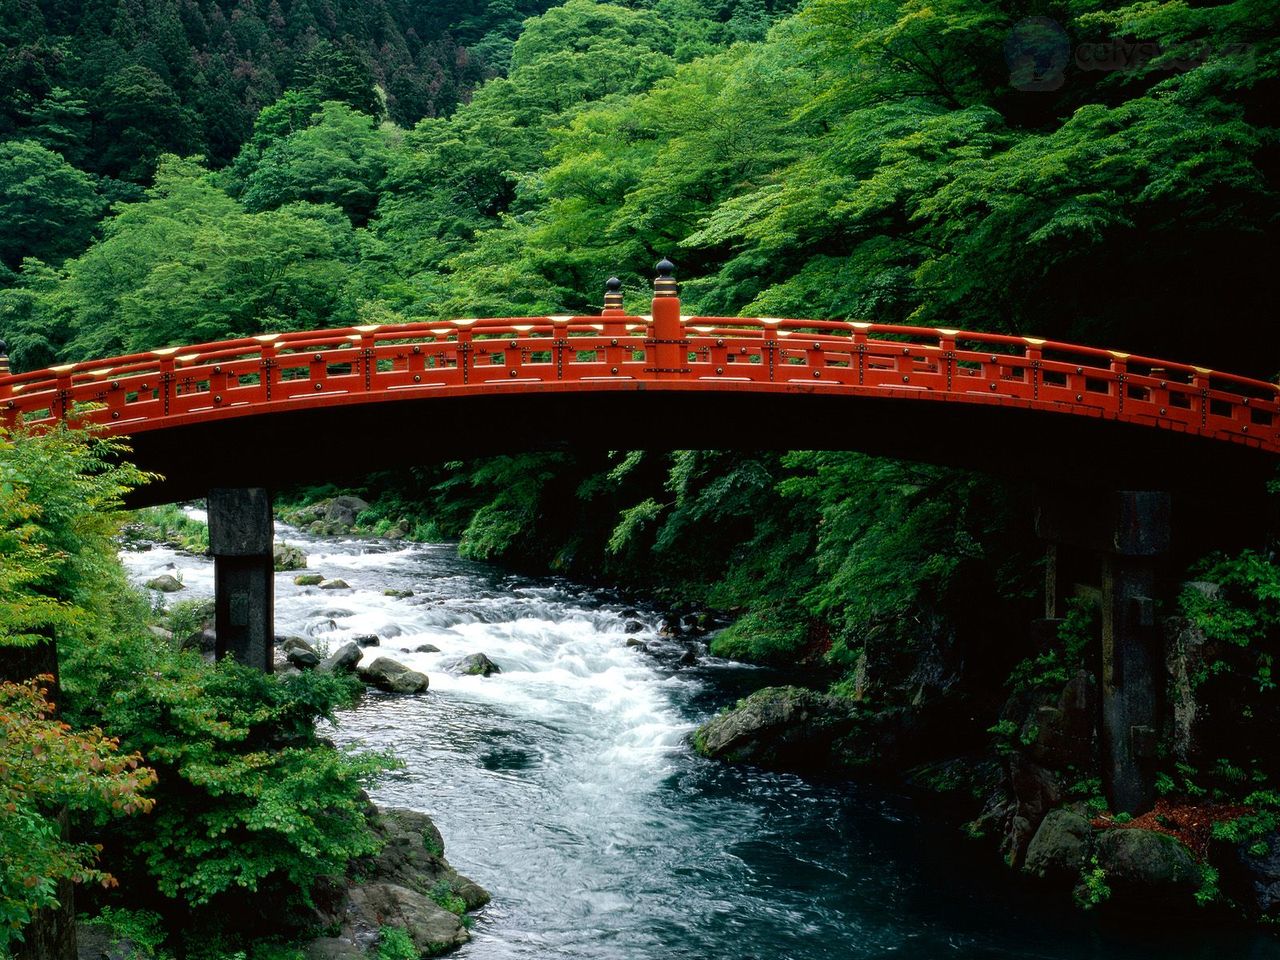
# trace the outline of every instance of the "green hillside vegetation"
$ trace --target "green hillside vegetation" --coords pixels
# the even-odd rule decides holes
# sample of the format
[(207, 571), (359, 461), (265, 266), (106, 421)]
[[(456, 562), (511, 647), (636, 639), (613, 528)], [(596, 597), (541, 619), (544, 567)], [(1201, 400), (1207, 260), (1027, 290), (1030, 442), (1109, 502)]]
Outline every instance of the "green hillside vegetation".
[[(677, 261), (686, 314), (812, 316), (1031, 334), (1141, 352), (1273, 378), (1280, 338), (1270, 297), (1280, 248), (1280, 6), (1263, 0), (1015, 3), (903, 0), (567, 2), (559, 6), (264, 3), (238, 19), (214, 3), (20, 3), (0, 18), (1, 72), (19, 92), (0, 112), (0, 328), (17, 370), (168, 345), (293, 329), (426, 319), (597, 311), (608, 275), (623, 277), (629, 310), (646, 313), (654, 260)], [(917, 659), (982, 663), (956, 692), (969, 718), (929, 736), (981, 743), (1006, 695), (1051, 687), (1081, 663), (1072, 638), (1019, 668), (1040, 579), (1025, 492), (987, 477), (846, 453), (619, 452), (505, 455), (370, 478), (366, 530), (411, 529), (419, 539), (459, 539), (463, 555), (624, 585), (675, 605), (707, 604), (737, 617), (712, 648), (724, 655), (813, 670), (818, 681), (886, 713), (934, 703), (934, 691), (907, 686)], [(260, 710), (309, 720), (341, 702), (341, 690), (272, 687), (131, 643), (139, 622), (131, 612), (120, 573), (62, 576), (55, 590), (13, 587), (8, 602), (80, 609), (65, 678), (77, 730), (99, 725), (162, 772), (153, 817), (120, 821), (110, 836), (135, 838), (145, 890), (196, 912), (270, 882), (301, 891), (312, 877), (297, 847), (199, 850), (181, 823), (162, 821), (161, 793), (177, 771), (196, 791), (250, 791), (240, 756), (262, 731), (228, 690), (237, 684)], [(1204, 569), (1232, 586), (1213, 606), (1183, 598), (1188, 614), (1229, 635), (1212, 677), (1226, 703), (1259, 700), (1252, 717), (1274, 716), (1274, 564), (1266, 553), (1208, 560)], [(1249, 729), (1246, 748), (1200, 770), (1165, 763), (1168, 790), (1226, 799), (1278, 789), (1280, 772)], [(376, 764), (323, 751), (299, 718), (277, 760), (286, 793), (296, 769), (331, 771), (338, 820), (345, 822), (356, 782)], [(166, 678), (116, 703), (75, 705), (92, 669), (118, 671), (121, 683), (152, 669)], [(364, 838), (310, 819), (321, 868), (360, 852)], [(198, 757), (140, 734), (153, 723), (195, 726), (209, 751)], [(1072, 52), (1129, 49), (1135, 40), (1157, 45), (1127, 68), (1085, 69)], [(124, 644), (111, 666), (91, 667), (99, 643)], [(58, 489), (30, 483), (24, 501), (39, 506)], [(193, 688), (208, 706), (192, 715), (176, 705)], [(68, 555), (106, 548), (103, 528)], [(1009, 751), (1021, 732), (993, 726)], [(1082, 774), (1079, 799), (1091, 798), (1097, 783)], [(268, 816), (247, 800), (235, 817)]]

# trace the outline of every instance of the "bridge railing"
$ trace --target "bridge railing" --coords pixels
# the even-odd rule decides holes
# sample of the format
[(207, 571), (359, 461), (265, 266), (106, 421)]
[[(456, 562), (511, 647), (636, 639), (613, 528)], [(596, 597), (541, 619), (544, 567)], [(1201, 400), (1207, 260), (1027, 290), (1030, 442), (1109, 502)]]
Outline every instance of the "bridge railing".
[(564, 389), (623, 389), (642, 381), (674, 389), (824, 392), (1018, 406), (1137, 423), (1280, 451), (1280, 388), (1269, 383), (1170, 361), (1020, 336), (871, 323), (794, 319), (682, 316), (669, 275), (648, 316), (626, 315), (617, 300), (600, 315), (464, 319), (273, 334), (147, 352), (0, 377), (0, 425), (38, 427), (67, 419), (100, 424), (120, 434), (261, 411), (339, 404), (437, 392), (523, 392)]

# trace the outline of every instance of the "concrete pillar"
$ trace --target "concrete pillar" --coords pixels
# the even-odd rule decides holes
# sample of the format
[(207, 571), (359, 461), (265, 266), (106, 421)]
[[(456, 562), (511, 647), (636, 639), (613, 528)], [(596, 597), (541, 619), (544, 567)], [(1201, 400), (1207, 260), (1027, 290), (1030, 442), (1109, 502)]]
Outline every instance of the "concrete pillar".
[(210, 552), (215, 562), (215, 591), (216, 655), (218, 659), (229, 655), (244, 664), (269, 672), (273, 672), (274, 622), (273, 521), (270, 494), (262, 488), (215, 488), (208, 493), (208, 507)]
[[(1077, 493), (1042, 496), (1037, 513), (1037, 533), (1051, 543), (1089, 549), (1098, 559), (1101, 590), (1101, 722), (1104, 786), (1113, 810), (1138, 814), (1151, 808), (1155, 799), (1154, 779), (1160, 702), (1157, 610), (1162, 568), (1171, 549), (1171, 501), (1168, 493), (1159, 491), (1123, 491), (1100, 496)], [(1046, 577), (1046, 592), (1057, 590), (1062, 576), (1056, 565), (1061, 553), (1055, 548)], [(1046, 597), (1046, 608), (1060, 609), (1060, 599)]]

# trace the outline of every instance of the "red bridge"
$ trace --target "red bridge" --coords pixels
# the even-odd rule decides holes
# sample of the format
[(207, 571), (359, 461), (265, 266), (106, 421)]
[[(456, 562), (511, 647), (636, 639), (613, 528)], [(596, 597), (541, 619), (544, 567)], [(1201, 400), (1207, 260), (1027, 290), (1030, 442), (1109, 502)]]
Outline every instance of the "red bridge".
[(273, 334), (137, 354), (0, 377), (0, 426), (38, 428), (60, 421), (99, 424), (109, 433), (132, 436), (138, 465), (166, 476), (140, 494), (139, 503), (199, 496), (210, 486), (272, 486), (293, 480), (471, 454), (560, 445), (624, 448), (848, 448), (1052, 478), (1169, 489), (1187, 478), (1222, 478), (1269, 469), (1280, 448), (1280, 389), (1274, 384), (1170, 361), (1026, 337), (843, 321), (682, 316), (669, 263), (663, 261), (650, 316), (626, 315), (618, 284), (611, 280), (602, 315), (457, 320)]
[(1116, 809), (1147, 810), (1154, 796), (1154, 733), (1161, 719), (1156, 606), (1168, 595), (1175, 512), (1183, 541), (1198, 519), (1212, 542), (1224, 539), (1224, 516), (1257, 535), (1259, 493), (1280, 452), (1280, 387), (1176, 362), (1024, 337), (840, 321), (682, 316), (669, 262), (661, 262), (650, 316), (627, 316), (616, 279), (610, 281), (603, 315), (461, 320), (276, 334), (143, 353), (5, 377), (0, 349), (0, 426), (39, 429), (61, 422), (91, 424), (132, 439), (136, 463), (166, 478), (139, 491), (138, 504), (208, 495), (211, 552), (214, 556), (218, 651), (270, 671), (274, 645), (271, 486), (473, 454), (567, 445), (577, 448), (840, 448), (977, 467), (1050, 481), (1038, 494), (1036, 529), (1046, 542), (1045, 617), (1057, 618), (1067, 593), (1082, 581), (1094, 585), (1103, 611), (1100, 678), (1105, 783)]

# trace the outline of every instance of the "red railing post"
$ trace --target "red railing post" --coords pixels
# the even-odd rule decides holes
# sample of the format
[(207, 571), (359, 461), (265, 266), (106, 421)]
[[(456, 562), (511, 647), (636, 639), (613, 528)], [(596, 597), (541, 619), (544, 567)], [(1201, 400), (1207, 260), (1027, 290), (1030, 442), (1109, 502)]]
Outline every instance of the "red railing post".
[(68, 421), (72, 405), (71, 392), (71, 380), (70, 371), (73, 365), (68, 364), (53, 368), (56, 373), (56, 401), (55, 408), (51, 411), (56, 418), (64, 422)]
[(622, 281), (614, 275), (607, 280), (602, 313), (604, 336), (610, 338), (604, 352), (604, 360), (613, 374), (619, 373), (626, 349), (620, 345), (620, 340), (626, 336), (625, 311), (623, 304)]
[(659, 379), (678, 379), (690, 373), (687, 363), (687, 342), (681, 319), (677, 285), (672, 275), (675, 265), (665, 258), (656, 265), (659, 275), (655, 281), (652, 305), (652, 320), (646, 346), (647, 371)]
[(610, 277), (606, 282), (606, 290), (602, 312), (602, 316), (605, 336), (612, 337), (623, 337), (627, 331), (624, 319), (626, 315), (623, 304), (622, 283), (618, 277)]
[(569, 328), (568, 321), (552, 318), (552, 358), (555, 365), (556, 380), (564, 380), (564, 373), (565, 357), (569, 347), (568, 338)]

